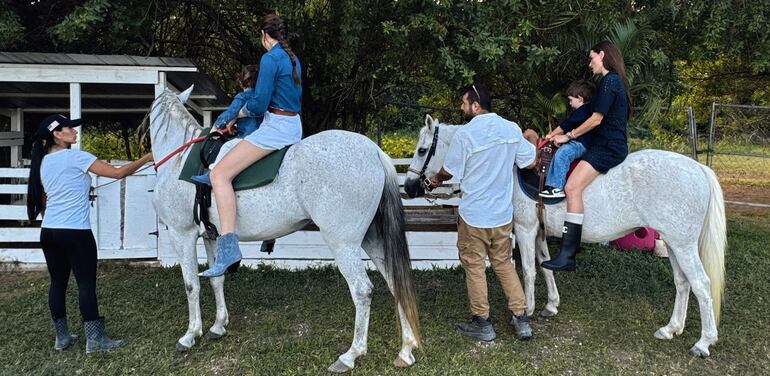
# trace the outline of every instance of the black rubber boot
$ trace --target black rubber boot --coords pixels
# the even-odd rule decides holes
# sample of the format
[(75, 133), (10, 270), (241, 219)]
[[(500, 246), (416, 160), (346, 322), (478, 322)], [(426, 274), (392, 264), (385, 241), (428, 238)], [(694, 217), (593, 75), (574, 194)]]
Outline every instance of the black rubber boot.
[(66, 318), (54, 319), (55, 339), (54, 350), (61, 351), (71, 346), (77, 340), (78, 336), (74, 335), (71, 335), (68, 329), (68, 323)]
[(490, 320), (482, 318), (479, 316), (474, 315), (470, 321), (471, 322), (463, 322), (456, 325), (457, 330), (460, 334), (478, 339), (484, 341), (491, 341), (496, 338), (496, 334)]
[(575, 255), (580, 250), (580, 246), (582, 233), (582, 225), (569, 222), (564, 222), (563, 234), (560, 253), (553, 259), (541, 263), (541, 267), (555, 271), (568, 271), (573, 272), (576, 270)]
[(106, 336), (104, 319), (103, 317), (93, 321), (88, 321), (84, 323), (87, 341), (86, 344), (86, 354), (98, 351), (108, 351), (124, 345), (122, 340), (113, 340)]

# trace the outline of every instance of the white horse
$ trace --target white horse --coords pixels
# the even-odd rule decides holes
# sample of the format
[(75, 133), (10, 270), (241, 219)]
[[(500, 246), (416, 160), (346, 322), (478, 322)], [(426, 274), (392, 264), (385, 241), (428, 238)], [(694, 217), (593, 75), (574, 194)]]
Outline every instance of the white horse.
[[(630, 154), (622, 164), (597, 178), (584, 192), (585, 211), (582, 240), (589, 243), (607, 242), (621, 237), (641, 227), (651, 227), (656, 229), (667, 246), (677, 292), (672, 316), (668, 324), (655, 331), (655, 338), (670, 339), (684, 330), (690, 287), (698, 300), (702, 326), (700, 340), (689, 350), (692, 355), (704, 357), (709, 355), (709, 349), (718, 339), (717, 326), (719, 321), (724, 281), (724, 254), (726, 246), (726, 228), (722, 190), (712, 169), (679, 154), (656, 150), (644, 150)], [(537, 239), (536, 202), (523, 193), (514, 174), (514, 229), (521, 255), (528, 315), (534, 312), (535, 258), (540, 262), (550, 259), (546, 241)], [(442, 124), (428, 116), (422, 129), (410, 169), (418, 171), (424, 168), (423, 176), (433, 176), (441, 168), (449, 144), (458, 127)], [(545, 207), (546, 235), (561, 237), (567, 202), (562, 203)], [(556, 315), (559, 297), (551, 271), (543, 269), (548, 288), (548, 302), (543, 315)], [(421, 178), (415, 172), (409, 172), (404, 183), (407, 194), (414, 196), (422, 192)], [(426, 167), (425, 162), (431, 150), (436, 150)]]
[[(243, 241), (274, 239), (301, 229), (312, 221), (317, 225), (323, 238), (331, 250), (340, 271), (348, 283), (355, 307), (355, 329), (351, 347), (328, 368), (334, 372), (344, 372), (353, 368), (357, 357), (366, 353), (371, 298), (373, 286), (367, 275), (361, 251), (366, 252), (385, 279), (397, 302), (402, 336), (402, 347), (394, 364), (402, 368), (416, 362), (411, 351), (419, 345), (418, 315), (408, 247), (405, 236), (403, 211), (395, 169), (389, 157), (365, 136), (343, 131), (327, 131), (307, 138), (287, 152), (276, 179), (270, 184), (259, 188), (237, 192), (238, 233)], [(193, 222), (194, 185), (178, 179), (187, 151), (159, 166), (153, 200), (158, 216), (169, 229), (170, 242), (179, 255), (188, 299), (189, 325), (186, 333), (178, 340), (177, 347), (180, 351), (188, 350), (203, 333), (199, 302), (200, 285), (195, 243), (202, 229)], [(150, 131), (153, 155), (157, 161), (200, 133), (202, 129), (184, 106), (192, 87), (178, 96), (168, 89), (155, 100), (151, 114)], [(228, 318), (222, 286), (224, 277), (211, 278), (217, 307), (216, 320), (207, 337), (214, 339), (224, 336)], [(215, 247), (212, 240), (205, 240), (209, 264), (213, 264)], [(216, 205), (212, 205), (211, 217), (214, 224), (219, 226)]]

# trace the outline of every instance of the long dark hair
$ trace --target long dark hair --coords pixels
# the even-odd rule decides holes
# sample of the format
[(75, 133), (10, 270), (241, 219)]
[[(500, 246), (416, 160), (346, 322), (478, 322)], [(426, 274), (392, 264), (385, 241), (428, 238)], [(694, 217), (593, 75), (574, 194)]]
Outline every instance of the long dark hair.
[(44, 202), (43, 198), (45, 194), (40, 175), (40, 169), (43, 159), (53, 145), (55, 144), (53, 132), (62, 129), (61, 125), (50, 131), (42, 125), (39, 129), (36, 134), (32, 149), (30, 171), (27, 190), (27, 213), (30, 221), (34, 221), (37, 217), (45, 208)]
[(236, 83), (242, 92), (248, 88), (255, 88), (256, 82), (258, 75), (258, 65), (245, 65), (240, 73), (236, 77)]
[(293, 77), (295, 86), (300, 85), (300, 78), (296, 66), (296, 57), (289, 45), (288, 31), (288, 27), (284, 21), (280, 16), (273, 14), (269, 14), (264, 16), (261, 29), (272, 38), (276, 40), (287, 53), (289, 55), (292, 66)]
[(627, 78), (623, 55), (618, 47), (607, 39), (598, 43), (590, 49), (596, 53), (604, 51), (604, 56), (602, 63), (606, 69), (614, 71), (620, 75), (623, 80), (625, 88), (625, 92), (628, 104), (628, 116), (630, 117), (632, 106), (632, 98), (630, 94), (630, 86)]

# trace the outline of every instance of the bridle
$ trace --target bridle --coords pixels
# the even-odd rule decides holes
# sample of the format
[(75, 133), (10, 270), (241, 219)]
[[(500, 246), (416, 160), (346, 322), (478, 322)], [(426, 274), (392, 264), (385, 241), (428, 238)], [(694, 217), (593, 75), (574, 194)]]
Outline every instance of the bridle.
[(435, 131), (433, 137), (432, 143), (429, 150), (425, 161), (420, 172), (410, 167), (408, 171), (418, 174), (418, 177), (423, 188), (429, 191), (431, 191), (433, 188), (429, 179), (425, 176), (425, 172), (427, 169), (431, 159), (435, 154), (438, 142), (439, 128), (438, 126), (435, 126)]

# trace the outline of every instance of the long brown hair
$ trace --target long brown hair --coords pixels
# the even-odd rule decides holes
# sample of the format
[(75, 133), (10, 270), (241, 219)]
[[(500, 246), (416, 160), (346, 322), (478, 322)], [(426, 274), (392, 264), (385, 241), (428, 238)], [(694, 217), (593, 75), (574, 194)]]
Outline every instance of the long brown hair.
[(632, 98), (630, 94), (630, 86), (627, 78), (623, 55), (618, 47), (607, 39), (598, 43), (590, 49), (596, 53), (604, 52), (604, 57), (602, 60), (602, 64), (606, 69), (614, 71), (620, 75), (624, 82), (625, 90), (628, 106), (628, 116), (630, 117), (632, 106)]
[(294, 53), (290, 47), (288, 41), (288, 27), (284, 21), (280, 16), (273, 14), (269, 14), (264, 16), (261, 29), (272, 38), (276, 40), (287, 53), (289, 55), (292, 66), (292, 72), (295, 86), (300, 85), (300, 78), (296, 66), (296, 58)]

